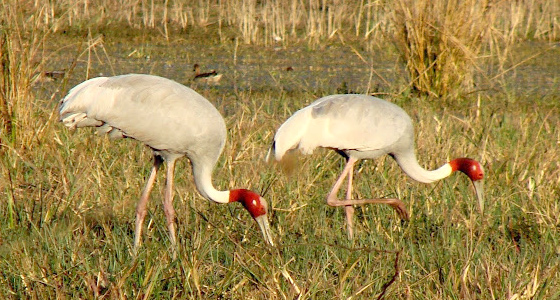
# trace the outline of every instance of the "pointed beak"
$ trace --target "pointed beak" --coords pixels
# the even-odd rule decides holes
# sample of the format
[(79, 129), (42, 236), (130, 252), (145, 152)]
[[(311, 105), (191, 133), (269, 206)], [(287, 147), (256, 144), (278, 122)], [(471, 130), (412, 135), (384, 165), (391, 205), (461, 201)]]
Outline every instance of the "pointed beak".
[(262, 215), (254, 218), (255, 220), (258, 224), (263, 234), (263, 237), (267, 243), (271, 246), (274, 246), (272, 235), (270, 228), (268, 219), (266, 214)]
[(480, 213), (481, 213), (482, 216), (484, 213), (484, 189), (483, 180), (475, 180), (477, 181), (472, 181), (475, 189), (478, 201)]

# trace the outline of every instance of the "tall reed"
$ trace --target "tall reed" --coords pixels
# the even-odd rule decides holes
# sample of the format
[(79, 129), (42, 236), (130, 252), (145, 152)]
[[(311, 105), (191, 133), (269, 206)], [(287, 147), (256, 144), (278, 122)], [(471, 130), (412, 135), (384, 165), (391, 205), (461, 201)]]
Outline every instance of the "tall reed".
[(33, 104), (31, 91), (33, 82), (39, 74), (39, 70), (42, 63), (41, 52), (46, 36), (39, 28), (42, 21), (44, 10), (38, 10), (36, 15), (28, 16), (24, 14), (24, 7), (16, 2), (12, 2), (3, 5), (0, 15), (0, 101), (1, 131), (0, 138), (2, 147), (10, 147), (18, 149), (29, 147), (33, 136), (33, 130), (27, 130), (33, 127), (34, 120), (32, 116)]
[(426, 95), (438, 97), (457, 94), (458, 91), (472, 87), (474, 75), (477, 65), (477, 61), (483, 41), (484, 31), (488, 28), (484, 20), (488, 5), (486, 1), (469, 0), (465, 1), (451, 0), (434, 1), (424, 0), (417, 1), (407, 0), (395, 0), (393, 4), (393, 21), (395, 28), (395, 44), (406, 66), (410, 79), (412, 89)]
[[(27, 15), (32, 16), (36, 25), (48, 30), (58, 31), (70, 28), (81, 31), (111, 27), (121, 30), (146, 28), (155, 29), (168, 39), (172, 32), (193, 30), (207, 32), (208, 27), (218, 32), (221, 41), (234, 37), (247, 44), (268, 45), (286, 45), (302, 42), (317, 45), (323, 41), (335, 38), (344, 42), (350, 36), (370, 52), (394, 42), (408, 71), (411, 89), (426, 95), (440, 97), (469, 91), (473, 85), (480, 57), (484, 56), (498, 60), (499, 65), (504, 66), (509, 59), (509, 47), (518, 40), (531, 39), (554, 41), (560, 39), (560, 2), (543, 0), (497, 1), (490, 0), (480, 1), (437, 0), (433, 1), (391, 0), (386, 1), (368, 0), (353, 1), (331, 0), (272, 0), (268, 1), (246, 0), (162, 0), (141, 1), (131, 0), (120, 1), (112, 0), (90, 1), (68, 0), (56, 1), (37, 0), (20, 2)], [(483, 52), (490, 49), (490, 54)]]

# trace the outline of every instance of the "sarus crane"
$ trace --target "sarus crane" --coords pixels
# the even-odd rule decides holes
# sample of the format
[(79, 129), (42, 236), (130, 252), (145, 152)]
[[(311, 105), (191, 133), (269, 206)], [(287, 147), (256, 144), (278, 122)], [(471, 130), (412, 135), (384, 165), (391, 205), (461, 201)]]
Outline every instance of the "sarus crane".
[[(327, 197), (327, 204), (331, 206), (345, 206), (347, 226), (349, 238), (353, 239), (353, 219), (354, 209), (352, 205), (358, 205), (370, 203), (390, 204), (399, 214), (402, 219), (409, 219), (405, 204), (399, 199), (352, 199), (353, 166), (360, 159), (374, 159), (387, 154), (393, 157), (404, 172), (417, 182), (430, 183), (447, 177), (457, 170), (469, 176), (474, 185), (481, 213), (484, 207), (483, 192), (484, 171), (479, 162), (468, 158), (459, 158), (451, 160), (435, 170), (427, 170), (420, 166), (416, 158), (414, 147), (414, 132), (412, 122), (408, 114), (397, 105), (372, 96), (355, 94), (343, 94), (326, 96), (315, 101), (308, 106), (297, 111), (278, 128), (271, 147), (267, 155), (267, 160), (275, 159), (280, 162), (289, 151), (298, 150), (304, 154), (309, 154), (319, 147), (333, 149), (346, 159), (346, 165)], [(337, 193), (347, 176), (348, 180), (345, 200), (337, 200)]]
[(212, 173), (226, 142), (226, 129), (225, 122), (218, 110), (205, 98), (193, 90), (172, 80), (156, 76), (139, 74), (128, 74), (119, 76), (93, 78), (75, 86), (61, 102), (59, 112), (61, 121), (69, 128), (86, 127), (96, 127), (99, 133), (108, 134), (110, 138), (131, 138), (143, 143), (153, 150), (153, 166), (137, 206), (134, 245), (135, 253), (141, 242), (142, 227), (147, 211), (147, 204), (158, 170), (163, 162), (167, 162), (167, 174), (163, 206), (171, 243), (174, 247), (176, 243), (175, 222), (175, 212), (172, 204), (173, 194), (174, 167), (177, 159), (186, 155), (190, 161), (196, 188), (203, 197), (217, 203), (240, 202), (247, 210), (259, 225), (265, 240), (270, 244), (274, 245), (267, 216), (267, 202), (258, 194), (246, 189), (235, 189), (227, 191), (218, 191), (212, 183)]

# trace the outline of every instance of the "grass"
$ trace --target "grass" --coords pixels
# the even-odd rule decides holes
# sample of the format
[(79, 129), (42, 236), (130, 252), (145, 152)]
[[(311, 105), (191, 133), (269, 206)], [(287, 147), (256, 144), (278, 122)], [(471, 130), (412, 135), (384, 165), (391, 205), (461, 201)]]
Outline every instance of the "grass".
[(488, 15), (488, 4), (483, 1), (412, 1), (401, 0), (393, 2), (394, 22), (396, 29), (395, 44), (404, 61), (410, 77), (411, 88), (419, 93), (437, 98), (445, 96), (451, 96), (456, 97), (461, 91), (472, 89), (474, 76), (477, 66), (477, 62), (485, 34), (488, 29), (488, 23), (483, 21)]
[[(356, 177), (356, 196), (396, 196), (406, 201), (412, 220), (402, 224), (390, 208), (382, 206), (357, 207), (354, 241), (347, 241), (343, 211), (325, 206), (325, 196), (343, 166), (340, 157), (326, 150), (301, 159), (295, 173), (288, 175), (262, 161), (277, 126), (296, 110), (321, 96), (337, 92), (340, 79), (332, 76), (347, 71), (322, 49), (337, 53), (337, 47), (353, 47), (343, 59), (359, 76), (346, 78), (349, 90), (366, 91), (370, 82), (356, 80), (382, 68), (373, 65), (360, 68), (360, 63), (379, 59), (362, 44), (316, 40), (317, 48), (298, 45), (274, 56), (265, 48), (221, 39), (219, 29), (207, 28), (210, 33), (162, 34), (157, 30), (143, 32), (132, 30), (107, 31), (103, 40), (91, 35), (74, 34), (75, 22), (66, 33), (50, 31), (42, 54), (41, 69), (70, 69), (66, 80), (26, 85), (30, 98), (17, 98), (19, 105), (30, 105), (22, 116), (12, 143), (2, 131), (0, 207), (0, 299), (100, 298), (104, 299), (159, 298), (298, 299), (320, 298), (386, 299), (559, 299), (560, 207), (560, 150), (558, 76), (515, 68), (510, 72), (501, 72), (535, 53), (522, 54), (513, 46), (498, 64), (499, 81), (491, 83), (492, 89), (464, 95), (453, 102), (420, 101), (406, 94), (406, 81), (397, 79), (387, 84), (380, 79), (379, 93), (401, 106), (412, 116), (416, 130), (418, 155), (422, 165), (433, 169), (448, 159), (465, 155), (481, 160), (486, 170), (486, 215), (480, 216), (469, 181), (459, 174), (429, 186), (409, 180), (390, 158), (363, 162)], [(227, 71), (221, 87), (196, 86), (197, 90), (215, 104), (226, 119), (229, 137), (213, 179), (218, 188), (246, 187), (262, 192), (272, 208), (270, 220), (279, 245), (273, 249), (266, 246), (254, 222), (239, 205), (216, 205), (202, 199), (196, 192), (187, 160), (181, 160), (177, 167), (175, 206), (177, 211), (179, 256), (173, 261), (161, 203), (164, 180), (160, 177), (151, 198), (142, 248), (136, 258), (131, 255), (135, 205), (150, 169), (151, 153), (144, 147), (131, 139), (112, 142), (86, 129), (71, 132), (55, 121), (57, 100), (71, 87), (91, 75), (134, 72), (155, 73), (190, 84), (183, 70), (191, 70), (193, 62), (215, 63)], [(547, 60), (529, 60), (522, 66), (553, 70), (558, 50), (550, 47)], [(538, 85), (515, 79), (536, 76)], [(287, 63), (295, 63), (293, 72), (283, 72)], [(384, 57), (395, 58), (395, 54), (385, 50)]]

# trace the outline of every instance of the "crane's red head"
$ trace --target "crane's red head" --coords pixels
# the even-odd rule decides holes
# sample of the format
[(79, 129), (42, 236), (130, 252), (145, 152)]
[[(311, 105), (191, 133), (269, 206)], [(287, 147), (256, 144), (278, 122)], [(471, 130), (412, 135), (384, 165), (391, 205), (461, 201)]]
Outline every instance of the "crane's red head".
[(244, 207), (251, 215), (259, 225), (265, 239), (270, 245), (274, 245), (270, 228), (269, 223), (267, 218), (268, 206), (266, 200), (258, 194), (249, 190), (245, 189), (236, 189), (230, 191), (229, 202), (240, 202)]
[(450, 161), (449, 163), (453, 171), (460, 171), (468, 176), (471, 180), (474, 186), (477, 196), (479, 204), (479, 209), (483, 215), (484, 209), (484, 199), (483, 192), (484, 188), (483, 186), (484, 172), (482, 167), (478, 161), (472, 159), (466, 158), (460, 158)]
[(448, 163), (451, 165), (453, 171), (460, 171), (467, 175), (473, 182), (484, 179), (484, 172), (479, 162), (475, 160), (468, 158), (457, 158)]

